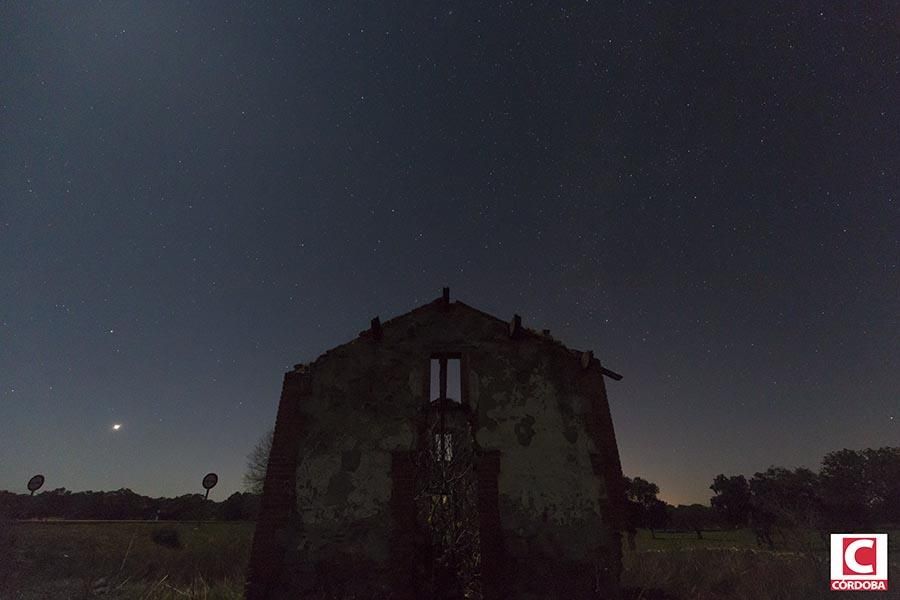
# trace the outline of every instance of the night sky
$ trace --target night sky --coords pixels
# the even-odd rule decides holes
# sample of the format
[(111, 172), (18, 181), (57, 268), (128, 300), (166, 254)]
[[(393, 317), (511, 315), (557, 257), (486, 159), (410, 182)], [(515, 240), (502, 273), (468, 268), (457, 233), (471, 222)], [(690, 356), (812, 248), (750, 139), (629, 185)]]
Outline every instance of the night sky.
[(0, 488), (22, 492), (32, 473), (45, 473), (47, 489), (131, 489), (152, 496), (200, 492), (203, 473), (218, 471), (217, 500), (240, 488), (247, 452), (272, 425), (284, 371), (356, 336), (376, 314), (384, 320), (435, 298), (447, 284), (453, 297), (505, 319), (515, 313), (574, 348), (588, 349), (625, 379), (607, 385), (625, 473), (656, 481), (668, 502), (708, 501), (710, 480), (718, 473), (752, 473), (772, 465), (815, 467), (828, 450), (900, 444), (900, 174), (900, 43), (895, 3), (729, 3), (583, 2), (567, 4), (370, 3), (239, 4), (170, 2), (3, 3), (0, 7)]

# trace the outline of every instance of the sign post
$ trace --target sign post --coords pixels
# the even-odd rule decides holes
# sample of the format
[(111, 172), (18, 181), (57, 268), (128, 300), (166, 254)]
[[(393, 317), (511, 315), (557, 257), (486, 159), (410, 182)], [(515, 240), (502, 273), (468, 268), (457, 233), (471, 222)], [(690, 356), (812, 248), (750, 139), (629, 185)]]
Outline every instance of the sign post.
[(209, 492), (211, 488), (215, 487), (218, 481), (218, 477), (216, 473), (211, 472), (204, 476), (202, 482), (202, 486), (206, 489), (206, 494), (205, 499), (208, 499)]
[[(216, 473), (210, 472), (204, 476), (202, 481), (202, 485), (205, 490), (205, 496), (204, 500), (208, 500), (209, 492), (211, 488), (215, 487), (218, 481), (218, 477)], [(203, 522), (198, 520), (197, 524), (198, 528)]]

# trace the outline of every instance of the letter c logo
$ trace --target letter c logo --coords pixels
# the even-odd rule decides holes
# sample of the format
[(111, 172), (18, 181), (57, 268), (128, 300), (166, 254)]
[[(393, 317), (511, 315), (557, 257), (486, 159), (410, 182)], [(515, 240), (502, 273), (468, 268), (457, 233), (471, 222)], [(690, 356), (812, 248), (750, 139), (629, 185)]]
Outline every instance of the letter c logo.
[(847, 545), (844, 554), (844, 560), (847, 567), (854, 572), (861, 574), (870, 574), (874, 573), (874, 566), (870, 564), (866, 565), (862, 565), (857, 561), (856, 556), (857, 552), (863, 548), (873, 548), (875, 544), (874, 540), (868, 539), (858, 539)]

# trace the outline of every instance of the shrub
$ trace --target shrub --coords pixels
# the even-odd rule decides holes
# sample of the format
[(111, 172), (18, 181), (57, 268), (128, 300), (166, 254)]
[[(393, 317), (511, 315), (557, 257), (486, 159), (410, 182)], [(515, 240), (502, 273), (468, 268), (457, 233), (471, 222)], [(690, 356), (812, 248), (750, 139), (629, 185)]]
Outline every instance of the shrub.
[(0, 514), (0, 590), (5, 589), (7, 582), (12, 575), (14, 569), (15, 547), (15, 538), (10, 521), (2, 514)]
[(182, 546), (179, 534), (177, 530), (170, 528), (162, 528), (154, 531), (151, 536), (152, 540), (158, 545), (174, 549), (180, 549)]

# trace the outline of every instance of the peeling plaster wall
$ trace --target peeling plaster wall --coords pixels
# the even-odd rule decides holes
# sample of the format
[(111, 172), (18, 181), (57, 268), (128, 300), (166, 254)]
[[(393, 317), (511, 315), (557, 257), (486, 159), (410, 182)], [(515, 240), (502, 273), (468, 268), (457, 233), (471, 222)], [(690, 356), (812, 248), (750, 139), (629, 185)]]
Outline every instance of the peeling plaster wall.
[(478, 417), (477, 442), (482, 448), (501, 450), (499, 489), (501, 524), (511, 570), (526, 569), (530, 561), (576, 564), (580, 569), (619, 557), (609, 549), (615, 542), (601, 516), (602, 481), (593, 473), (590, 455), (597, 450), (585, 424), (592, 402), (580, 393), (576, 382), (582, 369), (578, 356), (551, 338), (510, 339), (506, 324), (465, 306), (451, 304), (443, 311), (430, 304), (384, 324), (381, 340), (367, 335), (327, 353), (311, 364), (312, 394), (299, 408), (304, 422), (298, 459), (296, 495), (300, 520), (296, 542), (288, 555), (301, 564), (291, 571), (300, 576), (315, 564), (342, 556), (357, 563), (370, 562), (376, 570), (388, 560), (390, 531), (391, 450), (413, 449), (416, 442), (413, 421), (427, 394), (429, 357), (436, 352), (460, 352), (465, 356), (464, 392)]
[(388, 505), (391, 493), (391, 450), (413, 447), (414, 434), (408, 416), (414, 412), (420, 387), (411, 388), (410, 369), (395, 360), (391, 353), (370, 343), (343, 347), (327, 354), (312, 366), (312, 396), (300, 407), (304, 424), (298, 456), (296, 499), (301, 522), (294, 548), (297, 568), (288, 567), (309, 586), (316, 586), (324, 575), (320, 572), (322, 563), (352, 564), (355, 572), (363, 572), (366, 565), (375, 572), (369, 574), (375, 578), (389, 559), (390, 518)]
[[(581, 396), (574, 382), (579, 381), (581, 366), (577, 359), (547, 343), (536, 341), (513, 345), (514, 351), (502, 352), (500, 348), (472, 360), (470, 377), (477, 381), (477, 399), (481, 426), (477, 435), (481, 446), (502, 450), (499, 486), (501, 519), (507, 550), (510, 587), (519, 586), (520, 598), (545, 583), (560, 581), (560, 570), (548, 564), (568, 565), (583, 578), (590, 579), (595, 568), (606, 567), (607, 573), (614, 573), (618, 567), (602, 564), (617, 561), (616, 547), (618, 541), (607, 528), (602, 517), (600, 501), (606, 493), (602, 480), (594, 474), (590, 454), (598, 451), (585, 425), (592, 406), (589, 399)], [(542, 590), (537, 597), (551, 597), (552, 590)], [(581, 581), (581, 588), (587, 588), (593, 582)]]

